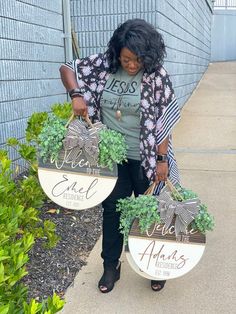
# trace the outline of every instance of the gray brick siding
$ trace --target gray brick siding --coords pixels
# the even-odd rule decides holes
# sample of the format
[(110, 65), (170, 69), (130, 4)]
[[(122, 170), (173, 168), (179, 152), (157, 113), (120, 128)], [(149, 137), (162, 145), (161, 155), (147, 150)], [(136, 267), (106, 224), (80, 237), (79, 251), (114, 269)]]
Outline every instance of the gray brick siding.
[[(63, 29), (62, 0), (49, 1), (47, 0), (9, 0), (5, 1), (1, 1), (0, 10), (0, 96), (0, 149), (5, 148), (4, 144), (7, 138), (12, 137), (16, 137), (23, 140), (28, 117), (34, 112), (39, 111), (48, 111), (51, 104), (65, 100), (65, 94), (59, 76), (59, 65), (65, 61), (64, 50)], [(12, 159), (17, 159), (18, 157), (15, 152), (10, 150)]]

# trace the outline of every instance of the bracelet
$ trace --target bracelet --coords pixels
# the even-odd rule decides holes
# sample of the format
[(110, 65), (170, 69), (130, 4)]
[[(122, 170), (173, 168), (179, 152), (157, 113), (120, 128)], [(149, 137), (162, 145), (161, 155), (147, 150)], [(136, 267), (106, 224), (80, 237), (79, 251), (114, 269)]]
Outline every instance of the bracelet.
[(81, 93), (79, 88), (73, 88), (75, 89), (71, 89), (69, 92), (70, 98), (72, 99), (76, 97), (83, 97), (83, 95)]
[(83, 95), (79, 94), (73, 94), (69, 97), (72, 99), (80, 97), (83, 97)]
[(158, 154), (157, 157), (157, 162), (164, 162), (168, 161), (167, 154)]

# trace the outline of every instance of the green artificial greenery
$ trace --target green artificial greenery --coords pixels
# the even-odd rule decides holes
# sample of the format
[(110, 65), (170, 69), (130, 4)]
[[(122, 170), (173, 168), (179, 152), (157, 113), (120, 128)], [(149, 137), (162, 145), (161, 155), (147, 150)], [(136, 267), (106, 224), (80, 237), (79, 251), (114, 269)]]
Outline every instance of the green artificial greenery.
[[(21, 156), (23, 158), (27, 160), (31, 160), (31, 165), (37, 172), (37, 147), (39, 151), (39, 155), (44, 163), (50, 160), (58, 160), (60, 151), (63, 147), (63, 139), (65, 138), (66, 130), (66, 124), (72, 113), (71, 103), (66, 102), (62, 104), (58, 103), (51, 106), (52, 113), (41, 112), (35, 113), (30, 117), (27, 123), (26, 136), (27, 144), (21, 144), (18, 140), (13, 138), (8, 140), (8, 145), (14, 147), (18, 146), (18, 152)], [(115, 163), (119, 164), (126, 160), (127, 145), (126, 145), (124, 136), (120, 133), (113, 130), (104, 129), (99, 132), (99, 159), (98, 164), (102, 167), (107, 167), (112, 170)], [(36, 145), (30, 145), (31, 142), (35, 143)]]
[(120, 232), (124, 235), (124, 239), (125, 243), (127, 243), (129, 231), (132, 224), (135, 218), (138, 218), (139, 222), (139, 225), (141, 233), (145, 232), (153, 223), (160, 221), (160, 217), (157, 211), (158, 203), (156, 197), (151, 195), (141, 195), (137, 197), (128, 197), (123, 199), (119, 199), (117, 205), (116, 209), (120, 214)]
[[(49, 116), (42, 129), (40, 134), (38, 138), (40, 143), (39, 148), (39, 153), (44, 163), (51, 159), (53, 160), (57, 160), (59, 156), (60, 151), (63, 147), (63, 140), (65, 136), (66, 132), (66, 120), (59, 117), (59, 111), (60, 107), (57, 104), (57, 116), (53, 115)], [(98, 164), (102, 167), (107, 167), (112, 170), (115, 163), (119, 164), (126, 160), (127, 145), (126, 145), (124, 136), (120, 133), (116, 131), (108, 129), (104, 129), (99, 132), (99, 153)]]
[[(192, 229), (197, 230), (202, 233), (204, 233), (207, 231), (212, 231), (214, 228), (214, 217), (208, 212), (207, 207), (205, 204), (200, 204), (200, 209), (198, 214), (190, 225)], [(198, 198), (198, 195), (194, 192), (190, 190), (184, 188), (177, 184), (176, 188), (177, 190), (180, 194), (183, 200), (187, 200), (195, 198)], [(181, 201), (180, 197), (179, 196), (176, 192), (172, 192), (172, 196), (174, 200)]]
[(99, 132), (99, 140), (100, 138), (99, 147), (99, 160), (98, 162), (101, 167), (107, 167), (111, 170), (113, 169), (114, 163), (120, 164), (124, 161), (126, 161), (127, 146), (125, 142), (125, 137), (120, 133), (114, 130), (106, 129), (104, 129)]
[(29, 259), (28, 254), (29, 250), (34, 246), (35, 238), (40, 237), (45, 240), (47, 247), (55, 246), (58, 239), (55, 233), (55, 225), (49, 221), (42, 222), (38, 216), (40, 212), (31, 206), (40, 207), (45, 196), (37, 182), (36, 177), (30, 176), (14, 181), (12, 177), (11, 162), (8, 158), (6, 151), (1, 150), (0, 153), (0, 244), (0, 313), (10, 314), (41, 313), (55, 313), (62, 309), (64, 302), (57, 296), (50, 297), (42, 303), (38, 303), (33, 299), (28, 305), (27, 300), (28, 288), (21, 283), (21, 280), (27, 273), (25, 266)]
[(202, 233), (206, 233), (206, 231), (212, 231), (214, 228), (214, 216), (207, 212), (207, 207), (205, 204), (201, 204), (199, 213), (191, 224), (191, 228), (195, 230), (197, 230)]
[(179, 201), (191, 199), (196, 198), (198, 197), (196, 193), (191, 190), (181, 187), (178, 183), (175, 187), (177, 191), (171, 191), (171, 195), (172, 197), (175, 201)]
[[(151, 195), (141, 195), (137, 197), (128, 197), (123, 199), (119, 199), (117, 205), (117, 211), (121, 213), (120, 216), (120, 228), (121, 232), (124, 236), (125, 243), (127, 243), (128, 237), (129, 232), (132, 224), (135, 218), (139, 218), (139, 225), (141, 233), (145, 232), (152, 224), (156, 222), (160, 222), (160, 217), (158, 211), (158, 201), (156, 197)], [(202, 233), (204, 233), (207, 231), (212, 231), (214, 227), (214, 217), (208, 213), (206, 205), (200, 203), (200, 209), (198, 214), (190, 225), (191, 229), (197, 230)], [(171, 192), (171, 195), (173, 199), (180, 202), (186, 200), (197, 198), (197, 194), (190, 190), (184, 188), (179, 185), (176, 186), (177, 191)]]
[(63, 119), (58, 117), (53, 114), (45, 121), (45, 122), (41, 131), (41, 132), (38, 137), (40, 142), (39, 149), (39, 153), (44, 163), (51, 159), (56, 160), (58, 159), (61, 148), (62, 150), (63, 144), (62, 140), (64, 139), (66, 131), (66, 120)]

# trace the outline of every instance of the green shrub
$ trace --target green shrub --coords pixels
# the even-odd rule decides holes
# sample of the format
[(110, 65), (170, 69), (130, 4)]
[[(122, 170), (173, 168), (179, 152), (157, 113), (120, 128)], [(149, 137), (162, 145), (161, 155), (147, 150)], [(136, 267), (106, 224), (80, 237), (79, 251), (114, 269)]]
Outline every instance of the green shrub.
[(54, 115), (60, 118), (68, 121), (72, 114), (72, 110), (71, 103), (66, 102), (62, 104), (58, 103), (57, 103), (53, 105), (52, 105), (51, 109)]
[(48, 113), (46, 112), (36, 112), (38, 113), (33, 113), (27, 122), (26, 134), (26, 138), (27, 142), (34, 142), (38, 144), (38, 137), (41, 132), (44, 123), (47, 119), (48, 117)]
[[(32, 299), (28, 305), (27, 300), (28, 288), (21, 283), (21, 280), (27, 273), (25, 266), (29, 259), (28, 253), (34, 244), (36, 238), (40, 238), (44, 240), (44, 247), (51, 248), (55, 246), (59, 239), (55, 232), (55, 224), (48, 220), (43, 222), (39, 217), (39, 209), (47, 198), (39, 183), (37, 174), (38, 164), (38, 146), (40, 142), (39, 136), (42, 132), (43, 127), (49, 116), (47, 112), (39, 112), (32, 115), (27, 122), (26, 135), (26, 143), (22, 143), (15, 138), (9, 138), (7, 144), (14, 149), (25, 160), (28, 165), (27, 170), (29, 175), (21, 179), (14, 181), (11, 166), (11, 162), (8, 157), (6, 151), (0, 149), (0, 314), (31, 314), (35, 313), (46, 314), (52, 314), (57, 312), (63, 308), (64, 302), (55, 294), (47, 299), (39, 303)], [(57, 117), (68, 119), (71, 113), (71, 105), (67, 103), (63, 105), (57, 104), (51, 107)]]
[[(28, 289), (20, 281), (27, 273), (25, 266), (28, 261), (28, 252), (32, 247), (37, 236), (44, 237), (48, 246), (54, 245), (58, 239), (55, 235), (55, 225), (49, 221), (45, 221), (43, 227), (41, 221), (38, 216), (38, 211), (30, 205), (37, 207), (42, 205), (44, 195), (37, 183), (36, 178), (32, 177), (27, 178), (14, 182), (12, 178), (11, 165), (11, 161), (9, 160), (5, 151), (0, 151), (0, 245), (0, 313), (10, 314), (37, 313), (56, 313), (63, 307), (64, 301), (60, 300), (56, 295), (42, 303), (36, 303), (33, 299), (28, 305), (26, 301)], [(37, 305), (37, 312), (34, 311)]]

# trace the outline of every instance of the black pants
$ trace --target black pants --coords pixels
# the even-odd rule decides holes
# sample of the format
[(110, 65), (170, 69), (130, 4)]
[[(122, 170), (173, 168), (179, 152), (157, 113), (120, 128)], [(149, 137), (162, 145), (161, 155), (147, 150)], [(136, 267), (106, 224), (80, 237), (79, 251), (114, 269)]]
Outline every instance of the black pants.
[(116, 266), (119, 260), (120, 256), (122, 252), (123, 244), (123, 236), (119, 230), (119, 223), (120, 213), (116, 212), (116, 204), (118, 199), (128, 197), (126, 196), (131, 196), (134, 191), (134, 196), (138, 196), (139, 194), (143, 194), (148, 187), (149, 183), (148, 179), (145, 174), (140, 162), (136, 160), (128, 159), (128, 162), (118, 166), (118, 178), (115, 186), (112, 192), (104, 202), (102, 203), (104, 211), (103, 214), (103, 232), (102, 251), (101, 255), (104, 261), (104, 267), (109, 266)]

